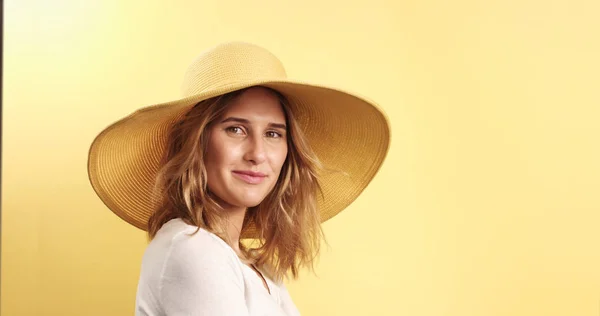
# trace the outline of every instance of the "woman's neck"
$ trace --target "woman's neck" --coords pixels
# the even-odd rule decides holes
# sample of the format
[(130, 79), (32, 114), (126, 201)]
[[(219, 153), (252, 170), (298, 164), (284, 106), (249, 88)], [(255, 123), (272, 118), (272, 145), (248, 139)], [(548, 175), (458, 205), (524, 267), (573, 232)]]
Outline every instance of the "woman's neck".
[(244, 220), (246, 214), (247, 208), (243, 207), (231, 207), (224, 210), (227, 212), (228, 220), (227, 234), (231, 242), (231, 246), (235, 251), (239, 255), (241, 255), (239, 245), (241, 231)]

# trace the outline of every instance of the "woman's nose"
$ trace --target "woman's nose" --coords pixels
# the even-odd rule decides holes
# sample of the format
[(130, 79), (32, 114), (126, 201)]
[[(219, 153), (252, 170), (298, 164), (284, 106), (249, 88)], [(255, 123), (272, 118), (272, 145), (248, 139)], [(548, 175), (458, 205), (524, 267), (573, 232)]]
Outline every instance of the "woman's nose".
[(264, 139), (259, 136), (254, 136), (247, 139), (248, 143), (247, 143), (245, 155), (244, 159), (251, 162), (255, 164), (260, 164), (266, 160), (266, 149), (264, 143)]

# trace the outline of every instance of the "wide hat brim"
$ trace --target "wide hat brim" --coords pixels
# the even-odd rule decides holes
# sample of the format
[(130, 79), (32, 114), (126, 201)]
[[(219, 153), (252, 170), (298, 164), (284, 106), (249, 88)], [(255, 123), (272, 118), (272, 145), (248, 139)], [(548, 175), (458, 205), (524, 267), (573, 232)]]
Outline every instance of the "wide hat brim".
[[(107, 127), (94, 139), (89, 150), (88, 163), (88, 175), (93, 189), (108, 208), (123, 220), (140, 229), (146, 230), (148, 220), (156, 206), (154, 192), (155, 179), (166, 144), (167, 133), (171, 125), (179, 119), (192, 107), (201, 101), (230, 92), (254, 86), (269, 87), (282, 93), (291, 103), (293, 112), (311, 147), (326, 168), (319, 176), (323, 194), (318, 196), (318, 206), (322, 222), (332, 218), (354, 201), (371, 181), (380, 168), (388, 152), (390, 140), (390, 128), (386, 114), (373, 102), (355, 94), (329, 87), (285, 79), (264, 79), (246, 80), (206, 90), (182, 99), (141, 108)], [(256, 237), (256, 233), (252, 227), (244, 237)]]

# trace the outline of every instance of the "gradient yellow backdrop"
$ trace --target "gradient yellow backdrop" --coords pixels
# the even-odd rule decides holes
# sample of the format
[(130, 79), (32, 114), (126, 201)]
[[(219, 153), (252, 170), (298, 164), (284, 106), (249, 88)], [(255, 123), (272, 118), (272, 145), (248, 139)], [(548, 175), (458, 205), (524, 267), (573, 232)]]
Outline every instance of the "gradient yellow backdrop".
[(393, 137), (388, 159), (374, 181), (352, 206), (324, 225), (330, 247), (325, 248), (315, 276), (304, 272), (300, 279), (287, 285), (302, 315), (546, 315), (600, 315), (600, 25), (598, 1), (484, 0), (368, 1), (135, 1), (5, 0), (2, 180), (1, 316), (44, 315), (132, 315), (141, 255), (147, 242), (144, 233), (123, 223), (102, 204), (89, 186), (86, 170), (87, 148), (98, 131), (136, 108), (177, 98), (184, 69), (199, 52), (222, 41), (245, 40), (267, 47), (283, 60), (290, 76), (357, 91), (379, 102), (391, 119)]

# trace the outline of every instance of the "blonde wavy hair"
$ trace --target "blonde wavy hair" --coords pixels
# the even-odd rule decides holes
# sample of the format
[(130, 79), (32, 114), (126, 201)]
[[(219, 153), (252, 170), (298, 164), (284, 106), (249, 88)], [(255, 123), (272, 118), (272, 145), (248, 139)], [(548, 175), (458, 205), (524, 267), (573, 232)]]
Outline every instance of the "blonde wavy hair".
[[(246, 245), (240, 240), (241, 259), (246, 263), (258, 266), (273, 280), (280, 281), (291, 274), (294, 279), (298, 278), (298, 271), (304, 266), (314, 271), (314, 261), (318, 257), (321, 241), (325, 241), (317, 205), (317, 195), (321, 190), (317, 176), (321, 165), (294, 117), (288, 100), (278, 91), (266, 88), (278, 96), (286, 118), (287, 131), (288, 153), (275, 186), (260, 204), (247, 210), (240, 236), (245, 237), (252, 231), (259, 237), (251, 239), (252, 243)], [(219, 203), (220, 199), (208, 190), (204, 156), (207, 145), (210, 127), (224, 114), (230, 103), (247, 89), (243, 89), (200, 102), (170, 129), (166, 148), (156, 184), (159, 200), (157, 206), (148, 222), (148, 235), (151, 240), (163, 225), (171, 219), (179, 218), (190, 224), (209, 231), (215, 234), (231, 245), (236, 241), (230, 240), (226, 232), (227, 222), (227, 215)]]

